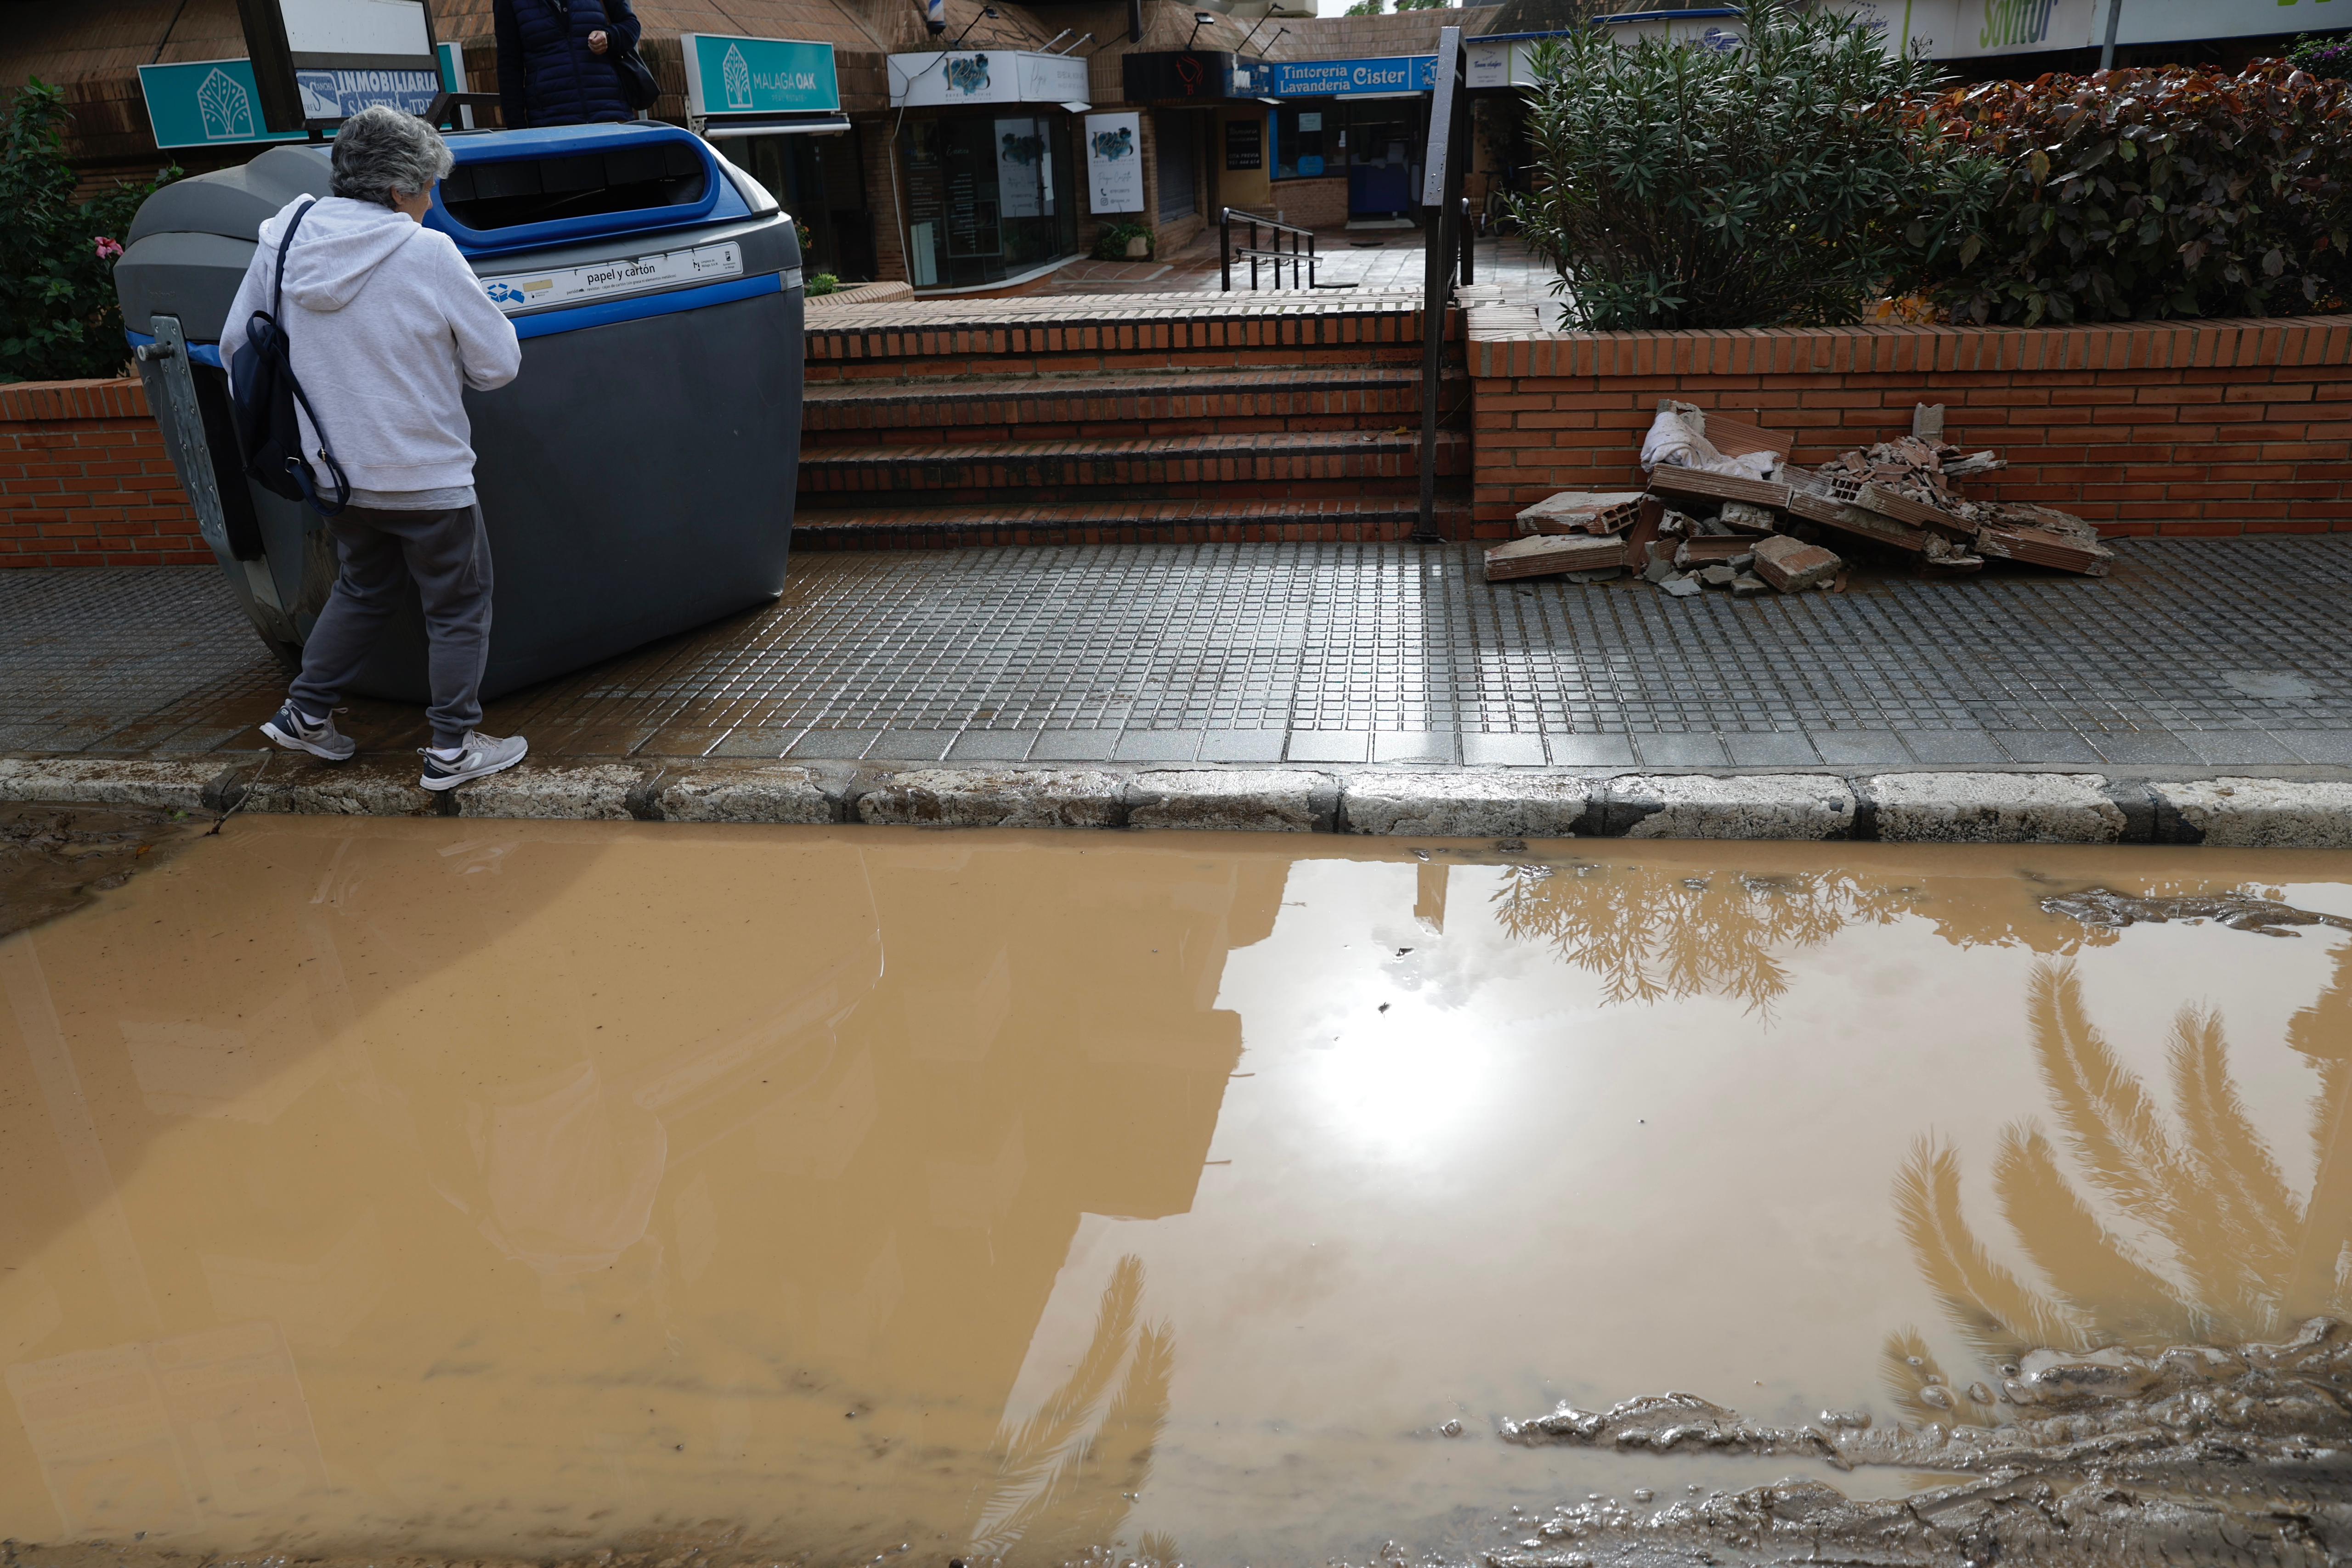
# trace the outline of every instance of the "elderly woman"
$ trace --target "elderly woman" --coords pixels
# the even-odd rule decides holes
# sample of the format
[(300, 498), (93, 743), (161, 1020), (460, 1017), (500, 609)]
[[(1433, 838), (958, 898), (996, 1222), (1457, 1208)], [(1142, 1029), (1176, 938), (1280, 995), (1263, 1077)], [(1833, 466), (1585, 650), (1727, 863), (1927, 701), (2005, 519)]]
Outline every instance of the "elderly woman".
[(289, 223), (299, 225), (286, 258), (281, 316), (295, 373), (323, 431), (303, 420), (305, 449), (329, 448), (349, 478), (352, 504), (329, 520), (341, 572), (304, 647), (301, 671), (284, 706), (260, 727), (276, 743), (332, 762), (350, 758), (356, 746), (333, 725), (332, 709), (392, 620), (412, 579), (422, 599), (429, 641), (432, 747), (425, 748), (422, 786), (437, 791), (515, 765), (527, 752), (524, 739), (481, 735), (479, 692), (490, 633), (492, 576), (489, 546), (473, 488), (474, 455), (462, 392), (504, 386), (520, 369), (518, 336), (446, 235), (423, 227), (434, 186), (453, 163), (440, 135), (422, 120), (388, 107), (370, 107), (343, 122), (333, 141), (331, 196), (299, 199), (260, 225), (258, 249), (231, 308), (220, 347), (224, 363), (233, 363), (253, 313), (270, 308), (279, 244)]

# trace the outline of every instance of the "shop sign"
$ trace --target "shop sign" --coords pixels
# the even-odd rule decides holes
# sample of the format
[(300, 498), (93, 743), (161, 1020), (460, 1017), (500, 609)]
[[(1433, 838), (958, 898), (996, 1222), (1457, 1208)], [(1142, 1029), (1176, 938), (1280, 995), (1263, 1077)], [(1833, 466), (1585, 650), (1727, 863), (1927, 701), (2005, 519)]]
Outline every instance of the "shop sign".
[(1123, 89), (1127, 101), (1142, 103), (1225, 99), (1230, 95), (1234, 71), (1234, 57), (1228, 51), (1186, 51), (1132, 52), (1121, 58)]
[[(2119, 43), (2164, 42), (2338, 28), (2347, 25), (2341, 0), (2126, 0), (2120, 14)], [(2099, 11), (2099, 37), (2086, 40), (2095, 43), (2104, 41), (2105, 10)]]
[(240, 58), (139, 66), (138, 70), (142, 94), (158, 149), (198, 147), (240, 142), (304, 141), (304, 131), (269, 132), (263, 120), (255, 75), (250, 60)]
[(934, 52), (887, 56), (891, 107), (950, 107), (1013, 103), (1084, 104), (1089, 99), (1086, 59), (1031, 51), (986, 50)]
[(1264, 124), (1261, 119), (1252, 118), (1245, 120), (1230, 120), (1224, 122), (1224, 168), (1229, 171), (1253, 171), (1264, 168)]
[(1273, 61), (1271, 97), (1333, 96), (1429, 91), (1434, 88), (1435, 55), (1349, 60)]
[(422, 115), (444, 89), (443, 64), (425, 0), (239, 0), (238, 14), (255, 78), (255, 94), (263, 127), (286, 131), (337, 122), (370, 107), (390, 107)]
[(1145, 209), (1140, 152), (1140, 114), (1134, 111), (1087, 115), (1084, 120), (1090, 211), (1096, 214), (1140, 213)]
[(733, 114), (764, 115), (838, 111), (841, 106), (832, 44), (773, 38), (689, 34), (682, 36), (690, 113), (704, 120)]
[(432, 69), (362, 68), (297, 69), (294, 77), (304, 119), (310, 120), (341, 120), (373, 106), (387, 105), (418, 116), (425, 115), (443, 88), (438, 62)]
[(1538, 47), (1546, 42), (1565, 37), (1565, 34), (1547, 34), (1500, 39), (1470, 39), (1464, 42), (1465, 84), (1472, 89), (1534, 86), (1538, 80), (1533, 59)]
[[(1883, 29), (1890, 39), (1903, 39), (1914, 54), (1938, 59), (1975, 58), (2094, 47), (2105, 42), (2109, 0), (1839, 0), (1839, 8)], [(2345, 0), (2122, 0), (2116, 36), (2118, 44), (2170, 43), (2282, 33), (2341, 25), (2336, 15)]]
[[(1882, 28), (1890, 38), (1903, 38), (1914, 53), (1937, 58), (1964, 58), (2083, 48), (2092, 43), (2095, 20), (2104, 23), (2105, 9), (2102, 0), (1847, 0), (1844, 10)], [(2126, 7), (2126, 16), (2147, 0), (2135, 0)]]
[(1738, 48), (1745, 37), (1739, 11), (1732, 6), (1622, 14), (1597, 18), (1597, 24), (1609, 31), (1612, 41), (1621, 46), (1633, 46), (1646, 39), (1662, 43), (1694, 45), (1721, 53)]

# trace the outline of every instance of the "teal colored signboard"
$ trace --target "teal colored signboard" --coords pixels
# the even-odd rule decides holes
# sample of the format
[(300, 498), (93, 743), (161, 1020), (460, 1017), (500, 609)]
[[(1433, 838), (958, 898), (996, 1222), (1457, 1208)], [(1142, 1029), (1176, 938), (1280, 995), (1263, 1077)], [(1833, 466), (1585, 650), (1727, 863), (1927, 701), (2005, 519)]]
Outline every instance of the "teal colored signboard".
[(691, 113), (703, 118), (838, 111), (841, 106), (832, 44), (790, 40), (692, 34), (684, 36)]
[(139, 66), (142, 93), (158, 148), (166, 149), (305, 140), (303, 131), (271, 133), (263, 122), (255, 75), (249, 60), (242, 58)]

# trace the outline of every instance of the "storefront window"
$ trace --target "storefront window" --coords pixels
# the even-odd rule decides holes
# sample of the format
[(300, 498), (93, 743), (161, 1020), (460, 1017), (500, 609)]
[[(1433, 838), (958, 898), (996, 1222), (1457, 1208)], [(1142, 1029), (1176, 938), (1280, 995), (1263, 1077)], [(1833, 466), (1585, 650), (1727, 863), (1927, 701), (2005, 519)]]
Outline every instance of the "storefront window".
[(778, 199), (803, 233), (803, 271), (810, 277), (824, 271), (850, 282), (871, 280), (875, 275), (872, 219), (866, 207), (856, 130), (836, 135), (763, 136), (731, 143), (729, 156), (749, 159), (748, 171)]
[(911, 120), (907, 123), (902, 147), (907, 190), (909, 279), (916, 287), (955, 287), (998, 281), (1076, 253), (1076, 202), (1066, 115), (1050, 112)]
[(1350, 103), (1343, 99), (1310, 100), (1276, 110), (1273, 171), (1276, 180), (1349, 176), (1351, 215), (1383, 215), (1410, 210), (1426, 134), (1426, 100), (1383, 98)]
[(1335, 156), (1338, 152), (1342, 112), (1331, 105), (1285, 106), (1276, 110), (1275, 179), (1321, 177), (1338, 171)]

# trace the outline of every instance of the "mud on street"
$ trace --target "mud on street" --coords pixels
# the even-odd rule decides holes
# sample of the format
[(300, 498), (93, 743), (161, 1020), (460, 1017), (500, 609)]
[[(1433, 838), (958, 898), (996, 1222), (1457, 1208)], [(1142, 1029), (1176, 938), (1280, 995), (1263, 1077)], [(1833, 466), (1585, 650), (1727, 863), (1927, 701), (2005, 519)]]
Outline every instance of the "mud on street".
[(41, 923), (0, 941), (1, 1557), (18, 1565), (285, 1561), (698, 1563), (1461, 1563), (2326, 1562), (2352, 1551), (2352, 855), (2268, 852), (1540, 843), (1510, 850), (1142, 833), (1106, 836), (236, 817), (219, 832), (82, 811), (10, 817), (9, 913)]

